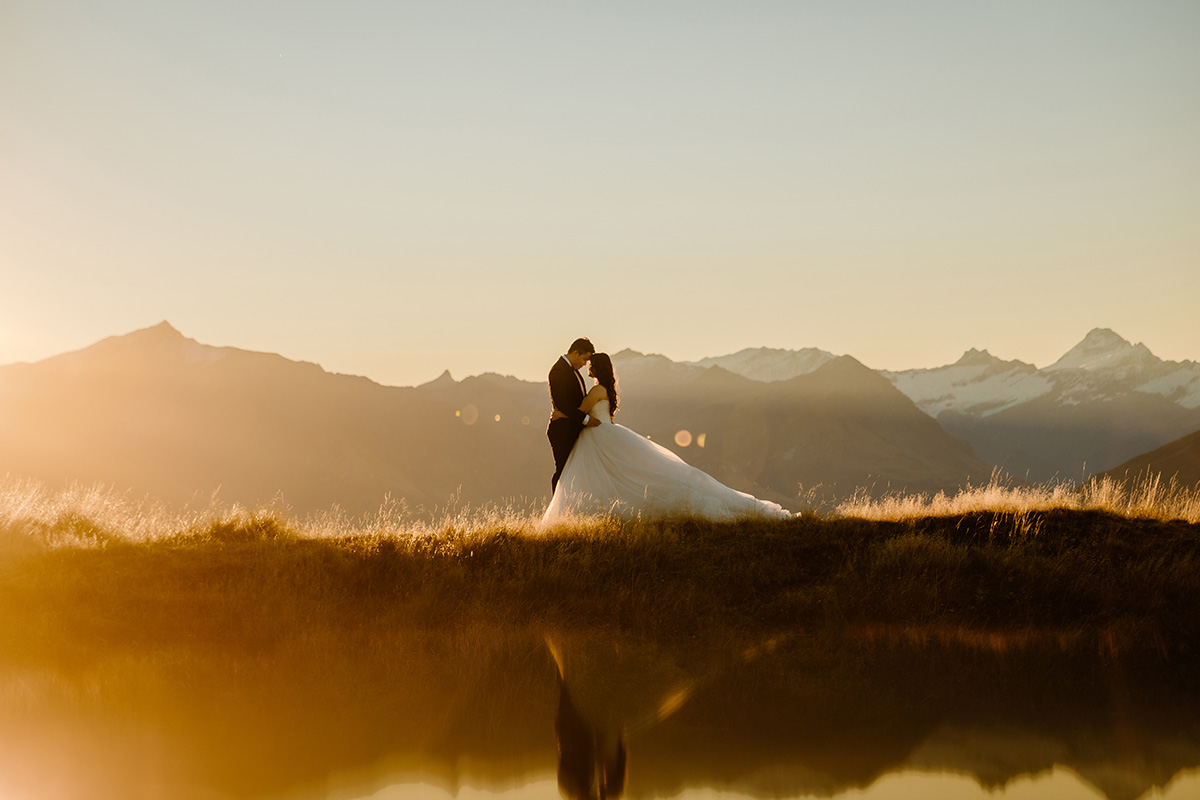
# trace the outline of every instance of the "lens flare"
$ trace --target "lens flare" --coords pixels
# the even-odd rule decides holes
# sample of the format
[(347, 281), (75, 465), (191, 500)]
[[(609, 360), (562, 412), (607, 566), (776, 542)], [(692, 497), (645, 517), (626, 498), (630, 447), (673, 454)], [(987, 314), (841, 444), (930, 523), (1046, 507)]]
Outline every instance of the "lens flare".
[(706, 443), (706, 433), (700, 433), (696, 438), (696, 443), (699, 448), (704, 448)]
[(476, 406), (472, 404), (468, 404), (461, 410), (461, 417), (465, 425), (474, 425), (478, 420), (479, 416), (479, 412)]
[(494, 417), (494, 421), (496, 422), (500, 422), (501, 420), (501, 415), (497, 413)]
[(688, 430), (684, 429), (678, 431), (674, 436), (674, 442), (681, 447), (687, 447), (693, 442), (693, 436)]

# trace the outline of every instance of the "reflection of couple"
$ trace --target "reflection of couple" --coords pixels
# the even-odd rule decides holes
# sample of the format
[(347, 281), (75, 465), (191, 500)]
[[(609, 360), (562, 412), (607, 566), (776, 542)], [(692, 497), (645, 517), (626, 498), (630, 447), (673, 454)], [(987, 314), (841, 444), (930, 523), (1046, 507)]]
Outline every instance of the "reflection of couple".
[[(689, 515), (713, 519), (728, 519), (747, 516), (789, 517), (789, 513), (779, 506), (727, 487), (700, 470), (690, 466), (672, 452), (611, 420), (618, 407), (616, 378), (609, 355), (596, 352), (588, 338), (577, 339), (549, 371), (549, 384), (553, 410), (547, 433), (554, 455), (556, 470), (552, 479), (553, 496), (542, 523), (580, 514), (613, 514), (626, 518)], [(594, 386), (588, 392), (578, 370), (590, 361)]]

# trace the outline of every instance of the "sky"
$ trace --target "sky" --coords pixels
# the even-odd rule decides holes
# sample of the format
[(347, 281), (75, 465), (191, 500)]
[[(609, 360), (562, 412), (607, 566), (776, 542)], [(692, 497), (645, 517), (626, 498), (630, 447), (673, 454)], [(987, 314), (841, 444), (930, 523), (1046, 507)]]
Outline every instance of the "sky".
[(156, 0), (0, 0), (0, 364), (34, 361), (165, 320), (202, 343), (268, 351), (397, 386), (493, 371), (538, 381), (573, 338), (586, 334), (605, 352), (631, 348), (688, 361), (751, 347), (822, 348), (883, 370), (951, 363), (971, 346), (1045, 367), (1096, 327), (1108, 327), (1170, 360), (1200, 359), (1200, 5), (1193, 0), (953, 2), (584, 2), (577, 0), (393, 2), (160, 2)]

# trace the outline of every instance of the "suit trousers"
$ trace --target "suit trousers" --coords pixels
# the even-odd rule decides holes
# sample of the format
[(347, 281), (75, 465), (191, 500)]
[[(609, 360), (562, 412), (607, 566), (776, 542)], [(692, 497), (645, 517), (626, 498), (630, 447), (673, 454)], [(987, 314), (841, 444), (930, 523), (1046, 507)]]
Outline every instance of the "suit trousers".
[(552, 493), (556, 488), (570, 453), (583, 429), (582, 425), (568, 418), (560, 418), (550, 422), (547, 431), (547, 435), (551, 445), (556, 468), (552, 478)]

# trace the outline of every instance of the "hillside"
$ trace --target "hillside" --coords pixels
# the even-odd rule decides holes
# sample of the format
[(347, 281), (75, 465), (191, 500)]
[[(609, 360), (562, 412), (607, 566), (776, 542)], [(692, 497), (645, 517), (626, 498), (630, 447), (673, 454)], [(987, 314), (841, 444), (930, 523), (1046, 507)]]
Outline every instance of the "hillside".
[(1194, 487), (1200, 484), (1200, 429), (1190, 434), (1149, 452), (1133, 458), (1107, 471), (1106, 475), (1118, 480), (1146, 475), (1160, 475), (1163, 480), (1175, 479), (1181, 486)]
[(338, 506), (356, 513), (374, 510), (388, 493), (413, 505), (445, 505), (461, 484), (465, 500), (478, 502), (531, 490), (521, 477), (536, 469), (531, 451), (519, 445), (519, 430), (502, 425), (484, 435), (455, 417), (455, 408), (427, 391), (380, 386), (364, 378), (327, 373), (316, 365), (290, 361), (276, 355), (200, 345), (165, 324), (106, 340), (84, 350), (29, 365), (0, 368), (0, 471), (53, 483), (102, 482), (177, 504), (192, 501), (204, 504), (215, 490), (226, 503), (263, 504), (278, 496), (298, 512)]

